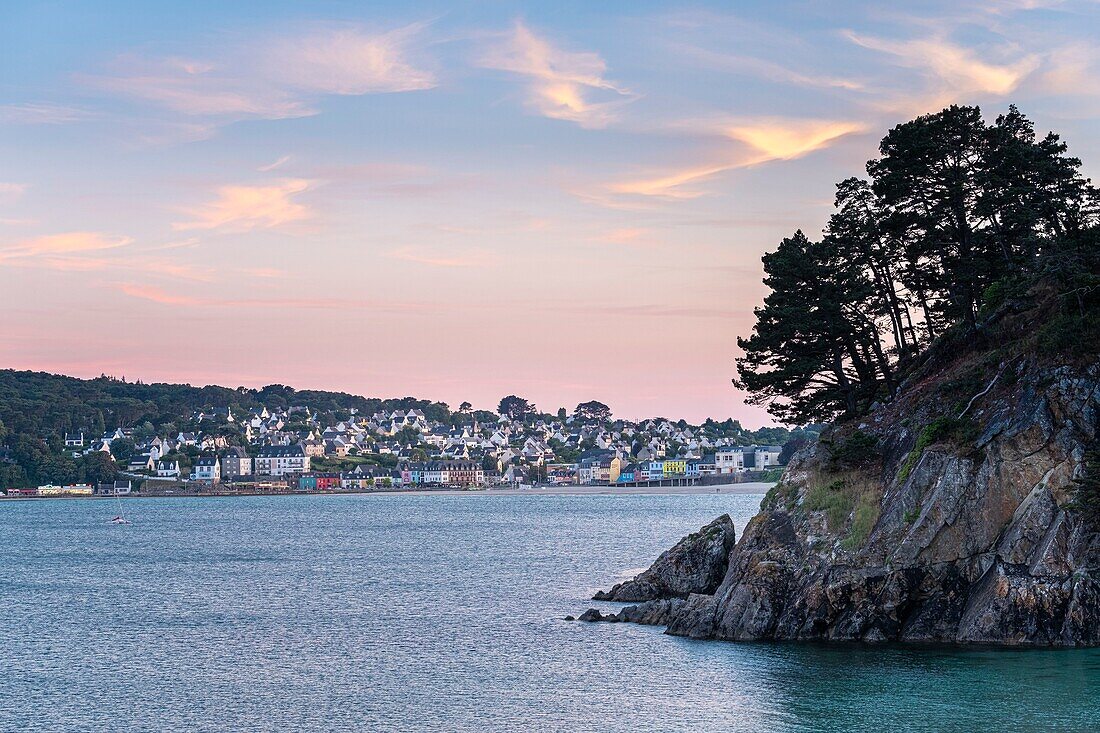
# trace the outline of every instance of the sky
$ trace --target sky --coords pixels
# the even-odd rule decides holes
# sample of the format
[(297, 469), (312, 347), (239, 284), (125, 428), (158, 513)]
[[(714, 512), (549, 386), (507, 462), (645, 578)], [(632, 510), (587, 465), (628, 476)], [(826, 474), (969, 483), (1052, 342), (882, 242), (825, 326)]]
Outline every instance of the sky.
[(732, 386), (737, 335), (749, 335), (763, 291), (760, 256), (799, 227), (815, 236), (829, 216), (835, 182), (860, 173), (889, 127), (953, 103), (978, 104), (990, 118), (1014, 103), (1043, 130), (1059, 131), (1094, 179), (1100, 163), (1100, 7), (1096, 0), (948, 2), (369, 2), (30, 2), (0, 4), (0, 366), (74, 375), (256, 387), (271, 383), (384, 397), (409, 395), (492, 410), (507, 393), (523, 395), (548, 412), (596, 398), (625, 418), (739, 419), (749, 428), (772, 422)]

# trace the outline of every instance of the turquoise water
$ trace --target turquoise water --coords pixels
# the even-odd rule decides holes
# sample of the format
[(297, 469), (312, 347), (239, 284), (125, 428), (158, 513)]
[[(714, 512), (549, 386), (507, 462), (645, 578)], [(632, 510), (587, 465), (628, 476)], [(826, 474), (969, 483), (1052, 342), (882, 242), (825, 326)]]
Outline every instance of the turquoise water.
[(998, 651), (720, 643), (676, 639), (648, 627), (561, 622), (591, 605), (586, 598), (627, 570), (645, 565), (679, 537), (728, 510), (740, 529), (755, 510), (760, 496), (507, 497), (390, 495), (146, 500), (126, 502), (133, 526), (106, 525), (114, 504), (94, 501), (0, 502), (0, 731), (317, 731), (340, 730), (477, 731), (910, 731), (1097, 730), (1100, 723), (1100, 651)]

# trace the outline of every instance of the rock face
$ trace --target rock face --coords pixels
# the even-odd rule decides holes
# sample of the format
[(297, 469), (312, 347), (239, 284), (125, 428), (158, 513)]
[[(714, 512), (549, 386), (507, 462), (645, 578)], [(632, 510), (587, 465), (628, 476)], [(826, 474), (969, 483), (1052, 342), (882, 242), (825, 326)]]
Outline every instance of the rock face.
[[(933, 642), (1068, 646), (1100, 644), (1100, 536), (1095, 525), (1072, 509), (1075, 476), (1080, 476), (1085, 447), (1096, 443), (1100, 416), (1100, 365), (1046, 366), (1021, 358), (1009, 366), (999, 365), (1004, 377), (967, 404), (989, 380), (988, 370), (966, 382), (965, 363), (922, 383), (906, 384), (900, 397), (861, 423), (833, 429), (793, 460), (782, 482), (768, 496), (731, 553), (724, 578), (713, 592), (695, 591), (675, 608), (632, 614), (667, 624), (669, 633), (697, 638)], [(852, 446), (864, 445), (862, 461), (851, 458)], [(971, 385), (961, 396), (950, 391), (959, 382)], [(625, 608), (614, 620), (628, 620)]]
[(628, 622), (646, 625), (666, 625), (672, 621), (683, 608), (686, 600), (678, 598), (650, 600), (640, 604), (625, 607), (617, 613), (605, 614), (594, 608), (589, 608), (577, 620), (589, 622)]
[(616, 585), (609, 591), (596, 593), (593, 600), (625, 602), (638, 602), (676, 598), (685, 599), (692, 593), (713, 593), (721, 583), (726, 573), (729, 555), (736, 542), (735, 528), (729, 515), (723, 515), (696, 532), (683, 538), (672, 548), (661, 555), (651, 567), (633, 579)]

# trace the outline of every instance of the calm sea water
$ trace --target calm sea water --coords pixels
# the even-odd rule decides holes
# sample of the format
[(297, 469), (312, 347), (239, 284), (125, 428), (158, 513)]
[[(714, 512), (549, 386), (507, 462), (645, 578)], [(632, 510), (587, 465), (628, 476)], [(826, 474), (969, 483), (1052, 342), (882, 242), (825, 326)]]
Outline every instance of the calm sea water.
[(1100, 728), (1100, 651), (995, 651), (720, 643), (676, 639), (647, 626), (570, 624), (559, 619), (589, 607), (587, 597), (625, 571), (647, 565), (661, 550), (724, 511), (732, 514), (740, 531), (761, 497), (728, 495), (580, 497), (392, 496), (151, 499), (126, 502), (133, 526), (106, 525), (115, 508), (109, 501), (0, 502), (0, 731), (322, 731), (335, 730), (480, 731), (912, 731), (1095, 730)]

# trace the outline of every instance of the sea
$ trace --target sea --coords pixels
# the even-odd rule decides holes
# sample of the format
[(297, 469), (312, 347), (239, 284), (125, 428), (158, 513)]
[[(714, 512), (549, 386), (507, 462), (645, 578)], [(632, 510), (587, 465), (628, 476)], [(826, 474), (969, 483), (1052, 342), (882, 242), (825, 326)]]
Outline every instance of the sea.
[(397, 494), (143, 499), (122, 502), (132, 525), (107, 524), (118, 508), (109, 500), (0, 501), (0, 731), (556, 731), (1100, 731), (1100, 650), (1039, 650), (697, 641), (665, 636), (660, 628), (564, 621), (593, 605), (591, 594), (639, 571), (680, 538), (725, 512), (733, 516), (739, 533), (758, 507), (761, 495), (491, 496), (475, 493), (422, 496)]

